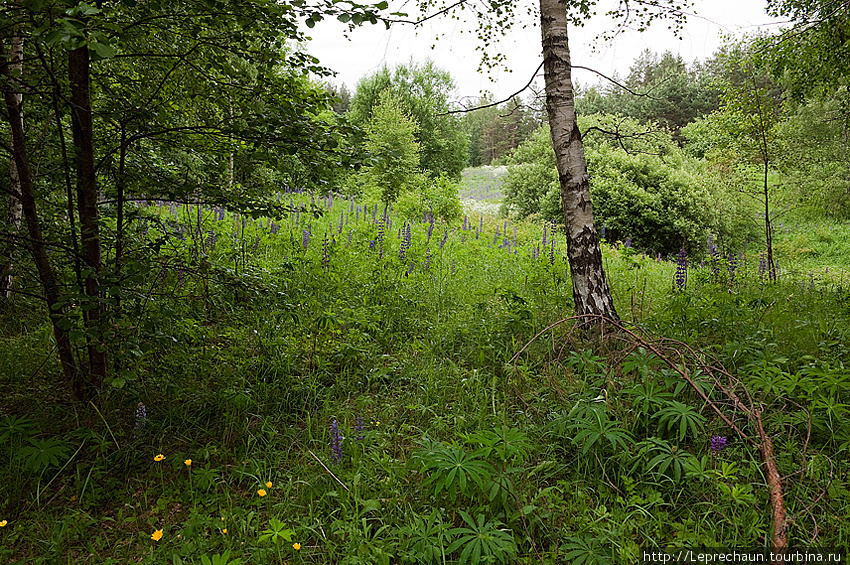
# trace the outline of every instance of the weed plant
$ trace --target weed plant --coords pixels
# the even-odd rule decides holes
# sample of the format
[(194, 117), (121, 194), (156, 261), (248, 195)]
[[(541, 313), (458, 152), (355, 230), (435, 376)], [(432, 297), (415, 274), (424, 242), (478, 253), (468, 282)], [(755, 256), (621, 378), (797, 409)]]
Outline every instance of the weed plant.
[[(112, 354), (117, 363), (112, 380), (92, 406), (69, 405), (46, 328), (29, 298), (19, 296), (3, 310), (0, 419), (0, 558), (10, 563), (338, 564), (455, 563), (635, 563), (644, 549), (708, 546), (770, 547), (772, 523), (765, 474), (757, 446), (743, 438), (710, 405), (730, 413), (741, 433), (753, 435), (752, 423), (733, 413), (722, 390), (705, 374), (694, 373), (692, 386), (645, 345), (580, 337), (569, 322), (557, 323), (573, 309), (562, 235), (547, 227), (476, 215), (449, 226), (425, 219), (407, 224), (367, 203), (316, 195), (284, 194), (305, 209), (287, 219), (248, 219), (220, 210), (205, 210), (201, 242), (182, 227), (195, 213), (159, 202), (138, 210), (137, 250), (161, 241), (159, 260), (130, 291), (127, 322)], [(850, 296), (843, 278), (797, 276), (788, 260), (777, 283), (767, 283), (751, 253), (720, 264), (689, 265), (682, 288), (673, 282), (677, 264), (613, 243), (603, 246), (606, 266), (620, 312), (630, 328), (680, 341), (722, 364), (759, 404), (783, 479), (790, 545), (831, 547), (847, 544), (848, 493)]]

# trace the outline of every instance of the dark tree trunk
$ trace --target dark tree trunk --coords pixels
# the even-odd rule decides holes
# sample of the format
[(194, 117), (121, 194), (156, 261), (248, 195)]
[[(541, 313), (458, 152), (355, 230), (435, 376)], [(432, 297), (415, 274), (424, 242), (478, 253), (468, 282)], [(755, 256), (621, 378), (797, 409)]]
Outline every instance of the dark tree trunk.
[[(7, 214), (7, 221), (13, 236), (19, 231), (22, 218), (22, 207), (20, 197), (20, 177), (15, 160), (13, 157), (10, 161), (10, 181)], [(9, 48), (7, 73), (13, 81), (18, 80), (22, 72), (23, 46), (23, 40), (19, 31), (19, 24), (15, 22)], [(10, 298), (13, 284), (13, 244), (9, 243), (0, 258), (0, 298)], [(22, 94), (17, 88), (12, 91), (16, 107), (20, 107), (22, 103)], [(23, 117), (21, 112), (16, 118), (21, 120), (20, 128), (23, 132)], [(16, 151), (13, 138), (10, 144), (12, 151)]]
[(581, 137), (576, 120), (574, 93), (571, 77), (571, 65), (567, 31), (566, 0), (540, 0), (542, 39), (547, 110), (561, 189), (561, 200), (566, 230), (568, 256), (576, 314), (580, 315), (595, 314), (619, 320), (604, 271), (599, 239), (594, 223), (586, 161)]
[(11, 157), (15, 164), (19, 180), (20, 200), (29, 238), (28, 249), (33, 258), (45, 295), (57, 348), (64, 374), (78, 399), (84, 397), (84, 390), (73, 354), (73, 349), (68, 335), (60, 326), (60, 321), (64, 316), (64, 309), (60, 300), (60, 291), (45, 247), (40, 225), (31, 175), (28, 164), (21, 98), (13, 88), (15, 81), (10, 72), (10, 66), (6, 60), (0, 66), (6, 79), (3, 91), (10, 129), (13, 149)]
[(102, 306), (98, 287), (101, 270), (101, 250), (98, 220), (97, 193), (94, 159), (92, 114), (90, 94), (90, 63), (88, 46), (68, 51), (68, 64), (73, 141), (76, 153), (77, 173), (77, 205), (84, 258), (87, 272), (84, 278), (85, 290), (89, 303), (84, 313), (87, 330), (99, 337), (89, 338), (88, 348), (91, 378), (89, 385), (98, 390), (106, 377), (107, 363), (100, 324), (102, 316)]

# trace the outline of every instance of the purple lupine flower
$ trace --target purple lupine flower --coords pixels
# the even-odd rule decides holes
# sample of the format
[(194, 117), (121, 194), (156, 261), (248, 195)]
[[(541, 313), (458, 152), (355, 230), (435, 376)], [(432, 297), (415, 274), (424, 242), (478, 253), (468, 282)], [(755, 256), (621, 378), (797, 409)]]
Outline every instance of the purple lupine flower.
[(454, 276), (456, 271), (456, 264), (455, 260), (452, 260), (451, 269), (451, 275)]
[(322, 253), (321, 264), (323, 268), (328, 269), (330, 261), (330, 243), (328, 239), (327, 233), (326, 232), (323, 239), (322, 248)]
[(464, 217), (463, 228), (462, 228), (464, 231), (468, 229), (468, 217), (466, 214)]
[(536, 245), (536, 246), (532, 248), (532, 260), (536, 260), (539, 256), (539, 244)]
[(427, 230), (426, 237), (426, 243), (430, 241), (434, 227), (434, 222), (432, 217), (431, 219)]
[(556, 242), (554, 238), (554, 236), (551, 241), (551, 243), (549, 251), (549, 260), (551, 265), (554, 265), (555, 261), (555, 248)]
[(483, 230), (483, 213), (480, 217), (479, 228), (479, 232)]
[(353, 234), (353, 230), (349, 230), (348, 235), (348, 237), (346, 247), (349, 247), (351, 244)]
[(359, 218), (361, 210), (360, 206), (358, 205), (356, 208), (355, 218), (355, 222), (359, 222)]
[(213, 231), (209, 231), (208, 234), (207, 243), (211, 251), (215, 250), (217, 240), (217, 236), (215, 232)]
[(508, 222), (506, 219), (503, 226), (503, 233), (507, 233), (507, 228)]
[(333, 420), (331, 424), (331, 461), (333, 464), (337, 464), (341, 461), (343, 453), (342, 446), (342, 437), (339, 431), (337, 420)]
[(426, 250), (425, 257), (425, 261), (423, 265), (423, 271), (428, 271), (430, 266), (431, 256), (430, 247), (427, 247)]
[(465, 243), (465, 233), (462, 233), (462, 235), (461, 244)]
[(252, 252), (256, 254), (257, 251), (259, 246), (260, 241), (260, 237), (258, 235), (255, 239)]
[(344, 211), (341, 211), (338, 229), (338, 233), (341, 234), (344, 224)]
[(406, 276), (410, 276), (413, 272), (415, 269), (415, 262), (412, 261), (409, 268), (406, 273)]
[(273, 235), (277, 235), (278, 232), (280, 228), (280, 225), (275, 222), (272, 222), (270, 228)]
[(139, 439), (144, 436), (144, 431), (147, 421), (146, 407), (141, 401), (137, 405), (135, 413), (135, 419), (133, 437), (135, 439)]
[(687, 261), (685, 249), (682, 247), (677, 256), (677, 269), (674, 278), (675, 287), (679, 290), (684, 290), (687, 277)]
[(605, 240), (606, 236), (606, 227), (603, 223), (603, 225), (601, 228), (599, 238), (600, 236), (600, 240)]
[(302, 244), (305, 251), (308, 249), (310, 238), (310, 231), (306, 228), (303, 229), (302, 240)]
[(544, 224), (544, 228), (542, 240), (542, 246), (545, 248), (547, 245), (547, 229), (548, 225)]
[(370, 240), (369, 246), (370, 250), (374, 250), (376, 245), (376, 241), (374, 240)]
[(723, 436), (713, 436), (710, 440), (709, 448), (714, 456), (717, 456), (721, 450), (727, 447), (727, 438)]
[(447, 228), (444, 233), (444, 235), (439, 245), (439, 246), (441, 250), (444, 246), (447, 240), (449, 233)]
[(404, 262), (406, 257), (406, 253), (410, 246), (411, 242), (411, 229), (409, 224), (407, 224), (406, 227), (401, 229), (401, 242), (399, 248), (399, 260)]
[(354, 441), (362, 441), (365, 437), (364, 433), (365, 429), (365, 419), (361, 416), (357, 416), (355, 420), (355, 430), (358, 434)]
[(629, 236), (624, 243), (624, 248), (630, 248), (632, 245), (632, 241), (630, 236)]
[(497, 228), (493, 239), (492, 245), (496, 245), (497, 244), (500, 233), (497, 226)]
[(758, 270), (759, 278), (763, 278), (765, 274), (766, 270), (766, 255), (763, 251), (762, 253), (760, 253)]
[(734, 282), (735, 274), (736, 270), (739, 265), (739, 256), (735, 254), (730, 252), (728, 260), (728, 269), (730, 277), (730, 281)]

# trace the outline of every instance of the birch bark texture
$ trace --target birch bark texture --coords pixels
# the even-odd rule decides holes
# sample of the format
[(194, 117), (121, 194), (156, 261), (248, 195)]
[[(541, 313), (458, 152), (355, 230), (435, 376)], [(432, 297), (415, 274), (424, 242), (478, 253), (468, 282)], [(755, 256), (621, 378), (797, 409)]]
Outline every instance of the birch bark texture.
[(600, 315), (613, 320), (619, 320), (604, 271), (599, 238), (594, 222), (587, 165), (575, 110), (575, 96), (571, 76), (571, 63), (568, 38), (566, 0), (540, 0), (540, 8), (546, 101), (546, 105), (559, 179), (567, 243), (567, 253), (572, 284), (576, 315)]

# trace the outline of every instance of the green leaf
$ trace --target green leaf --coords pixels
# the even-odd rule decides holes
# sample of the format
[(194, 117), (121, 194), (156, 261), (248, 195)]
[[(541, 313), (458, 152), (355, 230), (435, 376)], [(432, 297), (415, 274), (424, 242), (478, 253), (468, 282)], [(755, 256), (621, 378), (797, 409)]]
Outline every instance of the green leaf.
[(112, 46), (97, 42), (89, 43), (89, 49), (93, 51), (97, 55), (97, 59), (103, 60), (104, 59), (110, 59), (114, 57), (117, 52)]

